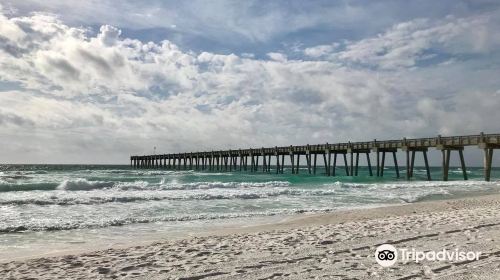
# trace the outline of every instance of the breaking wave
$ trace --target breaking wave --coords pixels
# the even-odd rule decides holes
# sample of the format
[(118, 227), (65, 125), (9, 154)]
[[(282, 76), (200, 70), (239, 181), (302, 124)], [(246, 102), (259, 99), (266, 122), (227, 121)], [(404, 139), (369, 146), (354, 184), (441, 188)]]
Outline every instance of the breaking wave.
[(250, 182), (207, 182), (179, 183), (173, 182), (169, 183), (165, 183), (162, 181), (159, 183), (152, 183), (145, 181), (124, 182), (104, 181), (95, 181), (79, 178), (75, 179), (65, 180), (60, 183), (26, 183), (16, 184), (0, 181), (0, 192), (19, 191), (48, 190), (79, 191), (89, 191), (99, 189), (142, 190), (140, 191), (154, 190), (184, 190), (207, 189), (213, 189), (218, 188), (222, 189), (249, 188), (278, 187), (286, 187), (290, 186), (290, 183), (286, 181)]
[(81, 229), (90, 229), (117, 226), (121, 226), (133, 224), (167, 222), (181, 222), (201, 220), (210, 220), (227, 219), (244, 218), (269, 216), (295, 214), (296, 213), (313, 213), (330, 212), (334, 210), (330, 208), (321, 208), (319, 209), (292, 209), (268, 211), (247, 213), (223, 214), (201, 214), (177, 216), (143, 217), (134, 217), (118, 218), (107, 220), (93, 220), (65, 222), (54, 220), (49, 223), (44, 224), (36, 222), (4, 226), (0, 225), (0, 233), (8, 233), (36, 231), (55, 231)]
[(59, 184), (56, 189), (58, 190), (75, 191), (90, 190), (97, 189), (110, 188), (114, 186), (114, 182), (89, 181), (85, 179), (79, 179), (75, 180), (66, 180)]
[(6, 197), (0, 198), (0, 205), (37, 205), (41, 206), (48, 205), (92, 205), (110, 203), (122, 203), (169, 200), (176, 201), (205, 200), (220, 200), (241, 199), (243, 200), (258, 199), (281, 196), (321, 196), (334, 195), (336, 190), (308, 190), (294, 189), (286, 188), (288, 189), (261, 191), (256, 192), (246, 191), (227, 193), (181, 193), (155, 192), (152, 194), (142, 192), (135, 195), (132, 193), (122, 195), (118, 192), (113, 193), (111, 196), (104, 193), (99, 193), (100, 195), (68, 197), (60, 197), (56, 194), (44, 197)]

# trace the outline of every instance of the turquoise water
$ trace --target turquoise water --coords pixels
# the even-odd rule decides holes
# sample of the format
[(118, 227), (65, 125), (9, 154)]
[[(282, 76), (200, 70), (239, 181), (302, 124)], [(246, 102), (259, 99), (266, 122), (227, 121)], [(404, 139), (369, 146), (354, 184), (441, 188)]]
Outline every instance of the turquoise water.
[[(500, 182), (495, 179), (500, 177), (500, 169), (496, 168), (492, 173), (493, 182), (483, 182), (483, 168), (468, 168), (469, 181), (463, 181), (461, 170), (455, 167), (450, 169), (450, 181), (425, 181), (425, 169), (416, 166), (413, 180), (396, 179), (393, 167), (385, 168), (384, 178), (369, 176), (367, 167), (360, 167), (359, 176), (355, 177), (346, 176), (343, 167), (337, 168), (335, 177), (324, 176), (324, 170), (318, 169), (317, 175), (307, 175), (307, 168), (301, 168), (299, 176), (291, 174), (290, 168), (285, 168), (285, 174), (238, 172), (213, 172), (153, 170), (139, 170), (123, 166), (59, 165), (2, 165), (0, 172), (0, 249), (26, 246), (38, 242), (51, 242), (58, 239), (67, 242), (87, 240), (89, 235), (111, 238), (118, 232), (123, 236), (146, 231), (167, 232), (195, 226), (202, 227), (219, 223), (251, 224), (254, 218), (280, 216), (296, 213), (333, 211), (339, 209), (367, 207), (389, 204), (411, 203), (416, 201), (467, 196), (485, 193), (499, 193)], [(432, 177), (438, 180), (441, 176), (441, 168), (432, 168)], [(400, 174), (406, 174), (403, 167)]]

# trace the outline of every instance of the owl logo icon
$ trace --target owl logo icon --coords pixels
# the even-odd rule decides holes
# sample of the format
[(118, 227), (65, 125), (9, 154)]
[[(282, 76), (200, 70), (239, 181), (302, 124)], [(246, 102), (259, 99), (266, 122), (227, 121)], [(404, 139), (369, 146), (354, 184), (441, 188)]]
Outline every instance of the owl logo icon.
[(389, 267), (395, 264), (397, 260), (397, 249), (393, 246), (389, 244), (383, 244), (379, 246), (378, 246), (375, 253), (375, 258), (378, 264), (379, 264), (384, 267)]

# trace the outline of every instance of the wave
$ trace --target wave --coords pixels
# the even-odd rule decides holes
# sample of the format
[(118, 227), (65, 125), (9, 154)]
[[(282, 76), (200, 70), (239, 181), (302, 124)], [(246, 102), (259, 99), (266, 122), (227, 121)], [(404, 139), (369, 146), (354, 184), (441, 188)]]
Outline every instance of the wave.
[(500, 182), (490, 182), (474, 180), (470, 180), (468, 181), (413, 181), (407, 182), (377, 183), (358, 183), (342, 182), (338, 181), (332, 184), (325, 184), (322, 186), (332, 187), (336, 187), (350, 189), (364, 189), (368, 188), (377, 189), (404, 189), (420, 187), (426, 188), (437, 187), (467, 187), (498, 186)]
[(28, 176), (27, 176), (23, 174), (11, 174), (7, 175), (0, 175), (0, 178), (7, 181), (13, 180), (28, 179), (32, 177)]
[(75, 180), (66, 180), (59, 184), (56, 189), (59, 190), (67, 190), (73, 191), (100, 189), (106, 188), (110, 188), (114, 186), (114, 183), (112, 182), (93, 181), (89, 181), (85, 179), (79, 179)]
[(77, 191), (88, 191), (102, 189), (115, 189), (127, 191), (132, 190), (148, 191), (149, 190), (184, 190), (207, 189), (234, 189), (239, 188), (243, 189), (248, 188), (279, 187), (286, 187), (290, 186), (290, 182), (284, 181), (252, 182), (206, 182), (184, 183), (173, 182), (165, 183), (163, 179), (160, 183), (152, 183), (145, 181), (124, 182), (108, 181), (94, 181), (81, 178), (65, 180), (60, 183), (29, 183), (15, 184), (7, 182), (0, 182), (0, 192), (19, 191), (48, 190)]
[(54, 223), (41, 224), (40, 222), (35, 222), (13, 225), (0, 226), (0, 233), (17, 233), (28, 232), (51, 231), (73, 230), (80, 229), (90, 229), (138, 224), (148, 223), (171, 222), (184, 222), (200, 220), (215, 220), (258, 217), (281, 215), (287, 215), (301, 213), (313, 213), (330, 212), (337, 209), (331, 208), (320, 208), (316, 209), (286, 209), (270, 211), (246, 213), (226, 214), (200, 214), (177, 216), (142, 217), (132, 217), (118, 218), (106, 220), (82, 221), (54, 221)]
[(165, 183), (163, 179), (159, 184), (154, 184), (143, 181), (129, 182), (122, 182), (117, 184), (115, 188), (122, 190), (155, 190), (153, 191), (164, 190), (166, 191), (171, 190), (192, 190), (223, 189), (237, 189), (258, 188), (271, 187), (269, 188), (280, 187), (289, 187), (291, 182), (283, 181), (253, 182), (204, 182), (182, 183), (175, 182)]
[(332, 188), (338, 190), (340, 196), (347, 195), (355, 197), (359, 200), (365, 199), (370, 202), (379, 200), (384, 200), (391, 203), (403, 202), (408, 203), (412, 203), (422, 201), (440, 199), (461, 196), (465, 194), (478, 193), (483, 193), (496, 192), (498, 186), (500, 186), (499, 182), (490, 182), (470, 180), (471, 181), (424, 181), (380, 183), (357, 183), (337, 182), (333, 184), (325, 184), (326, 187)]
[(251, 188), (274, 187), (286, 187), (290, 186), (290, 183), (286, 181), (270, 181), (266, 182), (199, 182), (179, 184), (173, 183), (175, 184), (167, 184), (159, 186), (161, 189), (168, 190), (186, 190), (203, 189), (226, 188)]
[(335, 190), (314, 190), (292, 189), (283, 189), (281, 190), (275, 190), (260, 192), (248, 192), (226, 193), (217, 194), (215, 193), (182, 193), (180, 194), (174, 193), (167, 195), (163, 195), (156, 193), (149, 195), (146, 193), (141, 193), (137, 196), (129, 195), (121, 195), (118, 193), (113, 194), (113, 196), (100, 196), (78, 197), (59, 197), (55, 194), (50, 196), (33, 198), (4, 198), (0, 199), (0, 205), (36, 205), (40, 206), (51, 205), (58, 205), (62, 206), (69, 205), (93, 205), (111, 203), (127, 203), (149, 201), (161, 201), (166, 200), (179, 201), (202, 200), (220, 200), (243, 199), (243, 200), (258, 199), (281, 196), (325, 196), (337, 194)]
[(0, 192), (22, 191), (35, 191), (39, 190), (44, 191), (55, 190), (58, 184), (56, 183), (29, 183), (17, 184), (13, 184), (9, 182), (0, 182)]
[(425, 193), (424, 193), (412, 196), (403, 196), (399, 198), (402, 201), (406, 203), (413, 203), (423, 201), (433, 200), (438, 199), (442, 199), (446, 197), (452, 195), (448, 192), (444, 191), (445, 192)]

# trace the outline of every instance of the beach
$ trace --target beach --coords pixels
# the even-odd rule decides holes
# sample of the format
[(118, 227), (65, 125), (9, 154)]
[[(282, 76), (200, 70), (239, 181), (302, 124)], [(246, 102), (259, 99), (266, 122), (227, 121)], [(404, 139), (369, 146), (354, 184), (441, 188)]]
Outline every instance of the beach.
[(245, 1), (130, 1), (0, 0), (0, 221), (0, 280), (104, 279), (253, 280), (288, 279), (400, 279), (500, 279), (500, 52), (500, 0), (414, 1), (323, 1), (319, 0)]
[[(278, 223), (239, 228), (223, 228), (207, 232), (192, 233), (186, 238), (167, 240), (123, 248), (111, 248), (104, 250), (0, 263), (0, 272), (4, 279), (126, 279), (130, 278), (145, 279), (500, 279), (500, 194), (494, 194), (467, 198), (419, 202), (402, 205), (342, 211), (318, 214), (296, 214)], [(385, 243), (391, 244), (398, 248), (414, 248), (425, 251), (454, 250), (481, 251), (479, 259), (471, 261), (429, 261), (398, 263), (390, 267), (382, 267), (375, 260), (375, 247)]]

